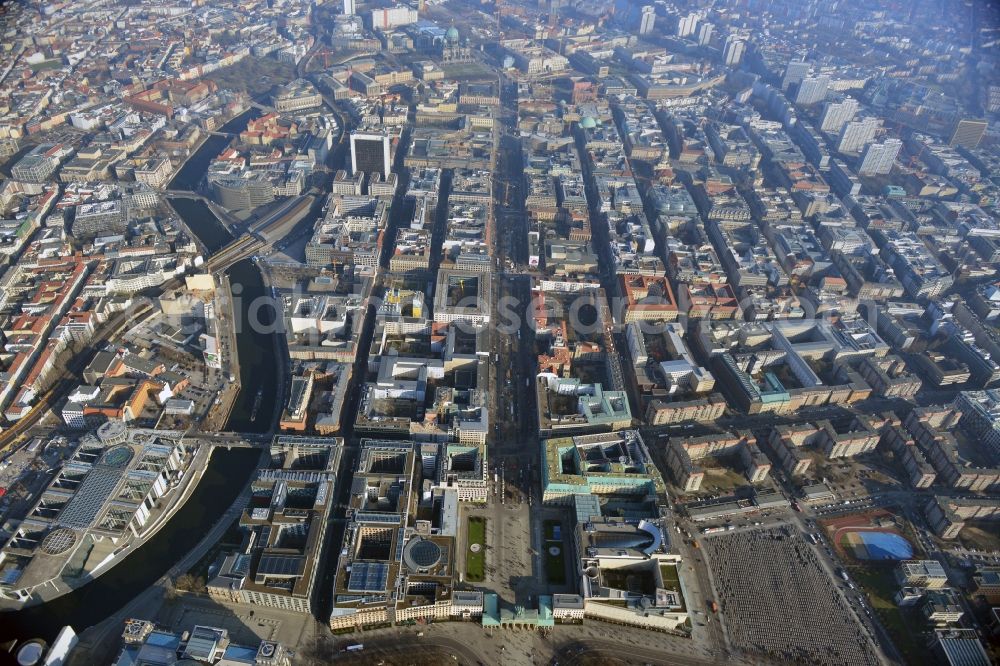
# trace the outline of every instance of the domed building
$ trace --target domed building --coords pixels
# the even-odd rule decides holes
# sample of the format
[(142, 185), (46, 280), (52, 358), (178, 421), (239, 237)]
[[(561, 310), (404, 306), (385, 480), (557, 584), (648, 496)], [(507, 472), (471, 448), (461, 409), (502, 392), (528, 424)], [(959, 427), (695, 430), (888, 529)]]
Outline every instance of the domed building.
[(472, 62), (473, 59), (469, 47), (463, 44), (460, 33), (455, 26), (450, 26), (446, 32), (442, 49), (442, 62), (448, 63)]
[(581, 119), (580, 124), (583, 129), (593, 129), (597, 127), (597, 121), (594, 117), (590, 116), (586, 116)]

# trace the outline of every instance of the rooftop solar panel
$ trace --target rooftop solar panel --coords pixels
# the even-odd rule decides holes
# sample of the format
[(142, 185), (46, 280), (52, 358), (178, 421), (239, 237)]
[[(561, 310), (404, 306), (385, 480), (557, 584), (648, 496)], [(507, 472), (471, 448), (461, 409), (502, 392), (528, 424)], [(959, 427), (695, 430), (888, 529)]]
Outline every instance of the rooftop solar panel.
[(348, 584), (348, 589), (352, 591), (384, 591), (386, 588), (388, 573), (388, 564), (377, 562), (355, 562), (352, 567)]
[(304, 568), (304, 558), (299, 556), (290, 556), (266, 555), (260, 559), (257, 571), (257, 575), (284, 576), (296, 576), (301, 575)]
[(249, 555), (241, 554), (237, 559), (232, 568), (232, 572), (238, 575), (245, 575), (248, 573), (251, 559)]
[(87, 528), (91, 526), (107, 500), (111, 497), (123, 475), (122, 470), (110, 468), (95, 467), (86, 476), (77, 491), (60, 514), (58, 519), (61, 524), (79, 528)]

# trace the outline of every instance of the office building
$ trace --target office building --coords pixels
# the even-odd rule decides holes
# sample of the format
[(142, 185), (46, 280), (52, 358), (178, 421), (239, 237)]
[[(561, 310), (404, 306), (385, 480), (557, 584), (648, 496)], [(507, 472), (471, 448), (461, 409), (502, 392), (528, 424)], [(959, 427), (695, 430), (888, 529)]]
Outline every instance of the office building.
[(692, 13), (685, 17), (681, 18), (678, 24), (678, 28), (677, 37), (686, 37), (694, 35), (697, 29), (699, 21), (698, 14)]
[(88, 238), (103, 234), (116, 233), (123, 233), (127, 228), (127, 212), (122, 200), (121, 199), (83, 204), (76, 207), (72, 230), (73, 236), (79, 239)]
[(635, 430), (621, 430), (617, 432), (548, 439), (541, 441), (543, 502), (548, 505), (563, 505), (574, 506), (578, 496), (598, 495), (639, 496), (654, 496), (665, 492), (663, 481), (641, 436)]
[(363, 172), (369, 174), (378, 173), (384, 177), (389, 175), (391, 171), (391, 138), (385, 134), (381, 134), (358, 132), (352, 132), (350, 140), (352, 174)]
[(974, 629), (954, 628), (949, 628), (934, 629), (934, 654), (940, 658), (940, 662), (952, 666), (988, 666), (992, 663)]
[[(269, 640), (253, 641), (246, 645), (241, 645), (231, 638), (227, 629), (203, 625), (195, 625), (191, 630), (177, 631), (158, 627), (151, 621), (132, 618), (126, 621), (122, 635), (124, 645), (113, 666), (151, 665), (164, 666), (183, 663), (216, 664), (223, 666), (290, 666), (294, 652), (287, 650), (281, 643)], [(62, 662), (53, 662), (46, 660), (45, 664)]]
[(239, 519), (240, 528), (248, 535), (240, 549), (227, 558), (215, 577), (208, 581), (207, 592), (214, 598), (302, 613), (310, 613), (318, 588), (317, 562), (321, 559), (334, 493), (336, 475), (343, 449), (343, 440), (339, 438), (281, 436), (274, 437), (270, 449), (272, 463), (269, 468), (258, 470), (252, 483), (252, 498)]
[(346, 16), (353, 16), (356, 12), (356, 5), (355, 0), (343, 0), (343, 14)]
[(558, 11), (562, 5), (562, 0), (548, 0), (548, 19), (550, 25), (555, 25), (558, 20)]
[(11, 167), (11, 175), (13, 179), (26, 182), (37, 183), (45, 182), (57, 169), (62, 159), (72, 154), (72, 150), (60, 144), (42, 144), (35, 147)]
[(983, 596), (989, 604), (996, 606), (1000, 605), (1000, 567), (994, 566), (992, 567), (979, 567), (973, 577), (973, 584), (974, 594), (976, 597)]
[(951, 146), (962, 146), (968, 148), (976, 148), (982, 140), (987, 128), (987, 122), (983, 120), (964, 119), (959, 121), (956, 126), (949, 142)]
[(483, 273), (442, 268), (438, 273), (434, 305), (434, 321), (446, 323), (460, 321), (476, 324), (488, 323), (490, 318), (489, 298), (491, 280), (489, 272)]
[(824, 132), (839, 133), (845, 124), (853, 120), (859, 109), (859, 104), (853, 97), (845, 97), (841, 100), (827, 102), (825, 106), (821, 121), (820, 129)]
[(210, 179), (211, 187), (211, 196), (214, 201), (224, 207), (231, 210), (244, 210), (258, 207), (274, 200), (274, 189), (270, 181), (263, 177), (256, 176), (240, 177)]
[(787, 91), (793, 85), (799, 84), (809, 74), (811, 67), (810, 62), (792, 61), (788, 63), (782, 82), (782, 90)]
[(705, 46), (709, 45), (714, 34), (714, 25), (706, 22), (707, 23), (702, 24), (698, 31), (698, 44), (701, 46)]
[(964, 428), (991, 451), (994, 456), (1000, 457), (1000, 391), (992, 389), (983, 391), (961, 391), (955, 401), (955, 406), (962, 414), (960, 425)]
[(656, 19), (655, 9), (652, 5), (643, 6), (642, 8), (639, 21), (639, 35), (646, 35), (652, 32)]
[(314, 374), (309, 372), (302, 376), (294, 376), (291, 380), (291, 388), (286, 406), (282, 413), (279, 426), (282, 430), (301, 431), (306, 430), (309, 403), (312, 395), (314, 380)]
[(1000, 112), (1000, 86), (991, 85), (988, 90), (989, 92), (987, 104), (987, 111), (990, 113), (995, 113)]
[(819, 76), (809, 77), (803, 78), (799, 84), (799, 88), (794, 102), (799, 105), (806, 106), (812, 105), (824, 101), (830, 84), (830, 78), (824, 74)]
[[(333, 631), (394, 623), (480, 617), (483, 612), (481, 593), (455, 590), (453, 586), (459, 518), (458, 494), (448, 481), (447, 467), (456, 462), (450, 453), (446, 460), (437, 444), (417, 444), (413, 442), (363, 439), (347, 508), (347, 520), (333, 584), (333, 605), (328, 624)], [(458, 464), (467, 465), (465, 458)]]
[(877, 132), (881, 127), (881, 119), (874, 117), (868, 117), (852, 121), (845, 124), (841, 132), (837, 150), (842, 153), (860, 153), (864, 147), (873, 141)]
[(564, 70), (570, 65), (566, 57), (533, 40), (522, 39), (504, 40), (504, 47), (513, 59), (513, 63), (522, 71), (529, 74), (540, 74)]
[(418, 13), (416, 9), (403, 5), (393, 7), (374, 9), (370, 13), (372, 28), (376, 30), (390, 30), (394, 28), (416, 23), (418, 19)]
[(897, 582), (902, 586), (924, 587), (930, 589), (940, 589), (945, 587), (948, 581), (946, 572), (938, 560), (907, 560), (900, 563), (899, 568), (895, 571)]
[(99, 563), (85, 556), (96, 542), (122, 551), (136, 544), (152, 522), (162, 516), (164, 508), (181, 490), (180, 482), (187, 474), (193, 452), (201, 443), (195, 439), (186, 439), (176, 432), (130, 429), (121, 420), (108, 420), (95, 431), (80, 438), (78, 445), (40, 493), (0, 548), (0, 594), (9, 602), (20, 604), (45, 598), (46, 592), (93, 576)]
[(864, 151), (858, 173), (862, 175), (884, 175), (890, 173), (896, 158), (902, 146), (900, 139), (890, 138), (882, 143), (871, 143)]
[(150, 158), (145, 160), (134, 169), (134, 176), (136, 181), (154, 188), (162, 187), (168, 183), (173, 172), (172, 166), (169, 160), (164, 158)]
[(928, 620), (938, 626), (942, 626), (959, 622), (964, 614), (958, 595), (954, 589), (945, 587), (937, 590), (927, 590), (919, 606), (920, 613)]
[(738, 65), (742, 60), (745, 49), (745, 41), (738, 37), (730, 35), (726, 40), (723, 54), (725, 65)]

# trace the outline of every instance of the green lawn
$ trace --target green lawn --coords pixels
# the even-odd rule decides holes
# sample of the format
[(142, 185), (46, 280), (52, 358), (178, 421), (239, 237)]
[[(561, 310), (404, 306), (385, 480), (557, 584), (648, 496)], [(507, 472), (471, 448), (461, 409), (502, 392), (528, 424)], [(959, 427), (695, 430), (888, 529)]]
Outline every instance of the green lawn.
[[(471, 582), (480, 582), (485, 579), (486, 519), (479, 517), (470, 517), (467, 522), (466, 579)], [(479, 552), (472, 552), (471, 547), (474, 543), (481, 546)]]
[[(555, 585), (560, 585), (565, 584), (566, 580), (565, 565), (565, 556), (562, 544), (547, 543), (545, 546), (545, 565), (547, 578), (549, 583)], [(557, 546), (559, 550), (557, 555), (553, 555), (548, 549), (553, 546)]]
[[(544, 547), (544, 561), (547, 579), (550, 584), (557, 585), (566, 584), (565, 544), (562, 537), (558, 541), (555, 537), (557, 529), (561, 537), (565, 536), (561, 521), (557, 520), (547, 520), (543, 523)], [(554, 555), (548, 550), (552, 547), (559, 547), (558, 555)]]
[(926, 650), (922, 643), (921, 633), (925, 626), (922, 617), (917, 613), (912, 613), (899, 608), (893, 600), (897, 587), (891, 567), (872, 564), (867, 566), (857, 565), (849, 567), (849, 572), (853, 579), (861, 585), (876, 613), (890, 635), (894, 644), (902, 654), (907, 663), (920, 663), (926, 655)]
[(262, 100), (268, 104), (272, 101), (269, 95), (276, 86), (281, 85), (295, 78), (295, 66), (290, 64), (279, 62), (274, 58), (249, 56), (231, 66), (220, 69), (210, 73), (205, 78), (213, 81), (222, 89), (227, 88), (246, 92), (254, 98), (268, 97)]
[(676, 565), (668, 564), (661, 564), (660, 567), (661, 576), (663, 580), (664, 588), (680, 590), (679, 575)]
[(496, 78), (489, 69), (478, 63), (455, 63), (445, 64), (442, 68), (449, 79), (461, 81), (466, 80), (490, 79), (495, 81)]
[(62, 62), (61, 59), (53, 58), (35, 64), (31, 64), (30, 67), (32, 71), (37, 73), (39, 71), (56, 69), (62, 66)]

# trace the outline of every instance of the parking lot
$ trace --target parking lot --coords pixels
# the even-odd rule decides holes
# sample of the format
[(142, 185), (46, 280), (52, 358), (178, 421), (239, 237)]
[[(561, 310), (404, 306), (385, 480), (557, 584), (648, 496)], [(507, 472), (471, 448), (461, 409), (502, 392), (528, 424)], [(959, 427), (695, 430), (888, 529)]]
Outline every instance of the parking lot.
[(862, 511), (880, 506), (891, 501), (889, 498), (879, 493), (865, 497), (845, 500), (837, 500), (829, 502), (825, 502), (814, 505), (812, 513), (817, 516), (826, 516), (830, 517)]

